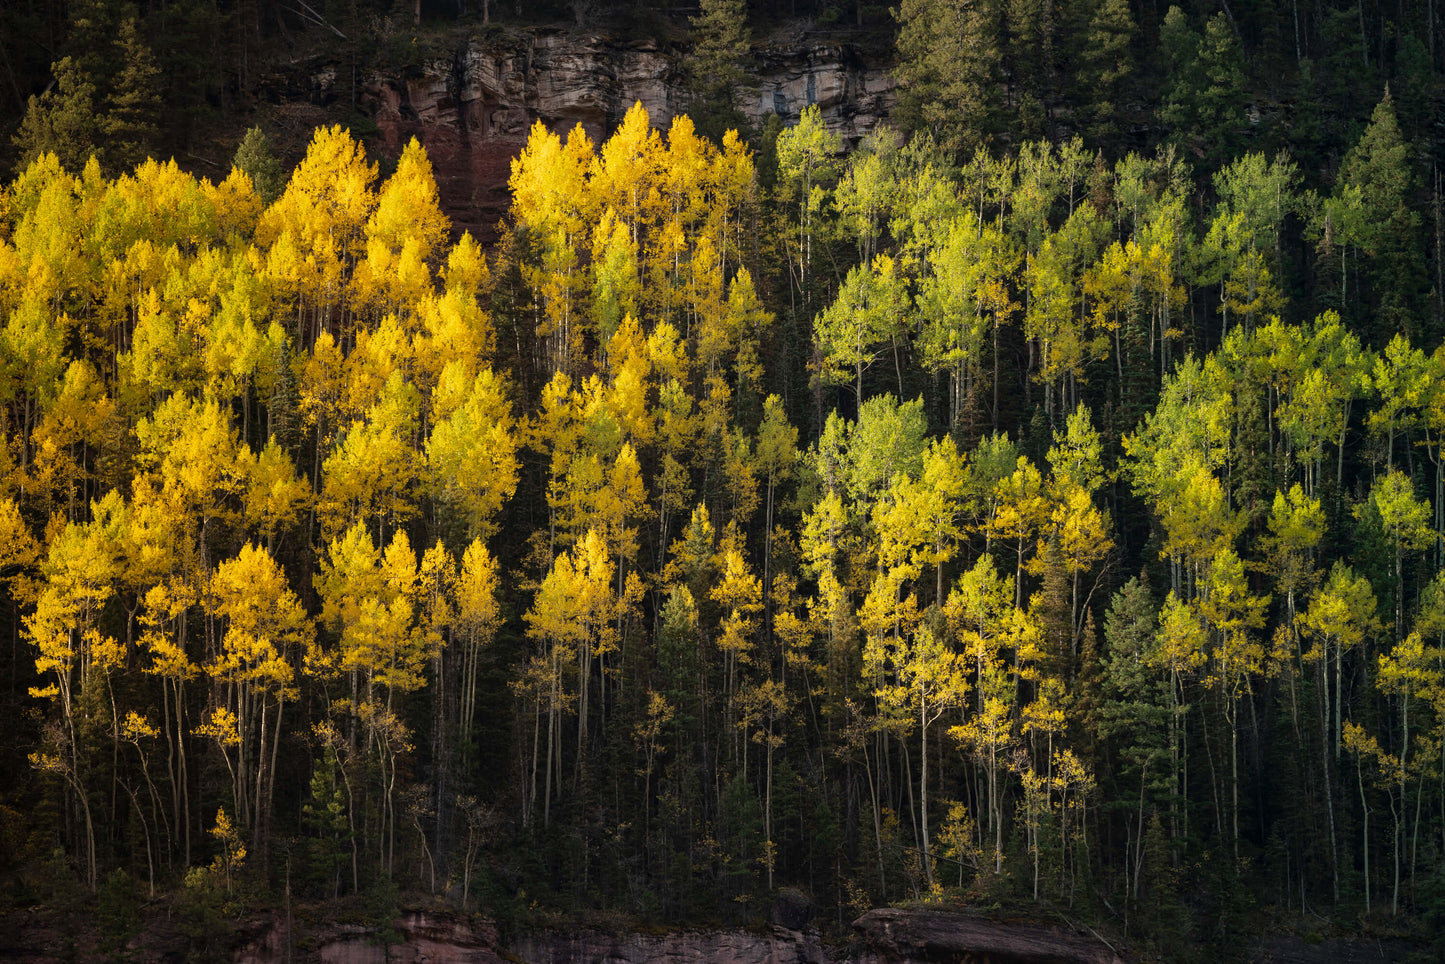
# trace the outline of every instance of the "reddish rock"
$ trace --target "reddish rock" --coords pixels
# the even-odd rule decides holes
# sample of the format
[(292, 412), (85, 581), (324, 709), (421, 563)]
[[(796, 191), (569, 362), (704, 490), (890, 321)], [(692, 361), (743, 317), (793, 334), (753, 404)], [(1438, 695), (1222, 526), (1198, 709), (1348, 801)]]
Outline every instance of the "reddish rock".
[[(647, 108), (653, 125), (665, 130), (676, 115), (686, 111), (685, 48), (646, 40), (629, 41), (600, 35), (541, 29), (467, 40), (452, 56), (388, 70), (369, 80), (361, 105), (373, 113), (389, 153), (398, 154), (409, 137), (417, 137), (431, 157), (444, 209), (458, 234), (467, 229), (482, 242), (494, 241), (497, 222), (506, 213), (511, 160), (522, 148), (532, 124), (538, 120), (562, 134), (580, 124), (595, 143), (605, 139), (635, 102)], [(757, 86), (740, 93), (740, 107), (751, 123), (761, 125), (767, 113), (777, 113), (790, 124), (811, 104), (819, 105), (825, 125), (847, 143), (856, 143), (886, 116), (893, 101), (893, 82), (884, 71), (868, 66), (854, 46), (799, 37), (757, 46)], [(310, 87), (323, 90), (335, 80), (323, 68), (314, 68)]]

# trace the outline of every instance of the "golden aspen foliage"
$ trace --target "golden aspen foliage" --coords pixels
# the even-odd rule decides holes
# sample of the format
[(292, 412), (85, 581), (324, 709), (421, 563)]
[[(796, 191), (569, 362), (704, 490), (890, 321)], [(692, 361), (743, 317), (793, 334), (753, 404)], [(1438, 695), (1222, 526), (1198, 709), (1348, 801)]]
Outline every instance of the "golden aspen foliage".
[(598, 224), (606, 224), (611, 217), (616, 227), (624, 231), (635, 252), (644, 237), (645, 224), (651, 220), (659, 178), (659, 167), (664, 161), (661, 135), (651, 127), (649, 114), (639, 100), (628, 110), (620, 126), (601, 146), (590, 185), (597, 194), (599, 205), (608, 211)]
[(598, 339), (608, 342), (624, 318), (636, 315), (642, 291), (639, 273), (638, 248), (628, 224), (617, 218), (610, 206), (603, 214), (593, 233), (591, 256), (591, 312)]
[(281, 197), (262, 213), (256, 229), (256, 240), (270, 255), (270, 272), (287, 292), (298, 299), (298, 308), (308, 306), (316, 312), (318, 331), (334, 328), (345, 319), (339, 310), (351, 268), (364, 253), (364, 230), (377, 202), (372, 187), (377, 175), (376, 165), (367, 163), (362, 146), (342, 127), (319, 128)]
[(287, 452), (272, 437), (251, 463), (244, 496), (246, 524), (261, 536), (272, 549), (280, 533), (298, 524), (311, 499), (311, 486), (305, 475), (299, 472)]
[(136, 423), (135, 432), (140, 448), (136, 458), (142, 468), (153, 473), (165, 495), (174, 501), (179, 511), (198, 520), (201, 541), (211, 520), (230, 520), (236, 516), (238, 507), (232, 498), (243, 491), (253, 457), (248, 447), (241, 441), (228, 416), (213, 399), (196, 400), (177, 393), (164, 400), (154, 413)]
[(381, 594), (384, 581), (379, 570), (381, 557), (364, 522), (356, 522), (341, 536), (331, 541), (326, 555), (320, 562), (319, 570), (312, 582), (323, 604), (322, 623), (333, 632), (338, 632), (358, 619), (362, 600)]
[(579, 251), (595, 215), (594, 199), (587, 182), (594, 161), (592, 143), (579, 124), (568, 136), (565, 143), (539, 121), (533, 127), (526, 147), (513, 161), (509, 186), (513, 194), (512, 215), (524, 234), (526, 244), (534, 254), (522, 266), (523, 280), (542, 297), (544, 309), (537, 334), (546, 341), (548, 365), (554, 373), (572, 371), (582, 329), (580, 313), (584, 280)]
[(397, 371), (392, 373), (376, 402), (362, 419), (355, 419), (347, 426), (337, 447), (326, 457), (322, 472), (322, 491), (317, 507), (324, 534), (336, 534), (357, 521), (374, 520), (379, 532), (410, 519), (416, 511), (413, 481), (422, 460), (416, 448), (419, 397), (415, 388)]
[(375, 208), (366, 223), (364, 236), (365, 256), (358, 261), (352, 280), (353, 306), (359, 315), (373, 316), (379, 312), (409, 310), (432, 288), (431, 263), (438, 258), (450, 226), (441, 208), (430, 160), (414, 137), (406, 144), (393, 175), (379, 188)]
[(240, 689), (239, 705), (254, 703), (245, 695), (251, 690), (277, 698), (286, 698), (296, 677), (293, 661), (302, 655), (311, 638), (311, 622), (275, 560), (262, 549), (249, 542), (234, 559), (224, 560), (217, 568), (210, 587), (218, 614), (227, 621), (219, 657), (204, 668), (213, 677), (234, 684)]
[(461, 509), (471, 535), (484, 537), (494, 531), (496, 515), (516, 490), (519, 469), (517, 429), (511, 405), (501, 382), (490, 369), (485, 369), (468, 381), (462, 362), (452, 362), (444, 369), (436, 392), (434, 416), (437, 420), (427, 441), (426, 456), (432, 487), (440, 500)]

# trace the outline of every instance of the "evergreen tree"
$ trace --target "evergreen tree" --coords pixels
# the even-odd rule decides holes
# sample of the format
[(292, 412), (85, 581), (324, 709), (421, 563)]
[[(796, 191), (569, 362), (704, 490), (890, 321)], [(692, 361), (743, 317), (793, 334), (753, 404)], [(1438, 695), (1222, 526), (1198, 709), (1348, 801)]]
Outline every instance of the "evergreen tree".
[(254, 188), (263, 205), (268, 206), (280, 197), (285, 185), (285, 177), (280, 163), (274, 153), (271, 143), (261, 128), (257, 126), (248, 129), (233, 158), (232, 165), (250, 177)]
[(1128, 95), (1128, 82), (1134, 71), (1132, 45), (1136, 28), (1127, 0), (1099, 0), (1090, 17), (1083, 36), (1077, 80), (1079, 88), (1087, 93), (1088, 99), (1082, 106), (1090, 138), (1096, 142), (1108, 142), (1119, 133), (1120, 112)]
[(898, 119), (907, 131), (929, 131), (943, 147), (961, 159), (972, 155), (976, 147), (989, 143), (999, 126), (999, 96), (1002, 89), (1000, 41), (1001, 13), (995, 0), (904, 0), (893, 12), (900, 26), (897, 42), (897, 62), (894, 73), (899, 83)]
[(701, 131), (719, 141), (724, 130), (740, 128), (745, 121), (737, 106), (738, 88), (746, 82), (751, 39), (747, 21), (745, 0), (701, 0), (699, 15), (691, 19), (695, 40), (691, 65), (695, 103), (691, 115)]
[(159, 134), (158, 122), (162, 108), (159, 71), (150, 48), (141, 40), (135, 18), (128, 18), (122, 22), (114, 44), (118, 50), (121, 68), (106, 99), (107, 112), (101, 124), (109, 164), (119, 172), (128, 171), (155, 153)]
[(53, 64), (54, 85), (39, 96), (31, 96), (19, 130), (13, 139), (22, 170), (44, 153), (55, 153), (66, 170), (78, 173), (97, 150), (101, 133), (101, 122), (96, 114), (95, 87), (87, 73), (72, 58), (66, 57)]
[(1336, 190), (1339, 197), (1357, 197), (1361, 208), (1359, 243), (1369, 257), (1373, 299), (1377, 309), (1377, 343), (1383, 343), (1396, 331), (1416, 335), (1425, 277), (1424, 245), (1419, 233), (1422, 218), (1415, 206), (1415, 191), (1410, 148), (1401, 134), (1388, 88), (1360, 139), (1345, 156)]

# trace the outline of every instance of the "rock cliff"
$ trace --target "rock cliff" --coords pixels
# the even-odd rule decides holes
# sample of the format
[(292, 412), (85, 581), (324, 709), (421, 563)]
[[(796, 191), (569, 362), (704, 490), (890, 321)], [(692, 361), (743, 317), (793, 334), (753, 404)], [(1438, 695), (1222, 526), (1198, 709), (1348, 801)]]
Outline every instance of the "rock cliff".
[[(486, 236), (505, 207), (509, 164), (537, 120), (562, 133), (580, 124), (596, 142), (605, 137), (634, 103), (642, 102), (655, 126), (665, 129), (687, 106), (684, 46), (647, 39), (636, 40), (550, 28), (506, 31), (462, 38), (450, 56), (429, 58), (377, 72), (366, 83), (361, 105), (374, 115), (390, 150), (396, 151), (413, 135), (424, 144), (433, 162), (446, 211), (457, 226)], [(754, 47), (757, 85), (742, 92), (740, 107), (751, 123), (760, 126), (769, 112), (794, 123), (807, 105), (818, 104), (826, 125), (847, 143), (855, 143), (887, 115), (893, 102), (893, 82), (880, 64), (869, 64), (856, 45), (817, 37), (800, 27), (789, 35)], [(336, 82), (336, 71), (324, 63), (311, 71), (310, 96), (324, 100)]]
[(980, 964), (1122, 964), (1122, 958), (1099, 938), (1069, 929), (1033, 924), (994, 921), (969, 914), (938, 909), (909, 909), (880, 908), (867, 912), (852, 925), (863, 946), (848, 958), (852, 964), (921, 964), (944, 961), (968, 961)]

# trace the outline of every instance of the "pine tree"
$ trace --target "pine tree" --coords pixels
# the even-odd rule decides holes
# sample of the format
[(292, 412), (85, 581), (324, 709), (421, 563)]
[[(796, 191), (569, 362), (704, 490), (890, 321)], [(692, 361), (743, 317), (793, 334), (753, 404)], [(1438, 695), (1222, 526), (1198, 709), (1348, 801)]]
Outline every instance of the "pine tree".
[(737, 108), (738, 88), (746, 82), (751, 37), (748, 25), (745, 0), (700, 0), (700, 14), (690, 20), (696, 38), (691, 63), (695, 104), (691, 115), (704, 133), (718, 140), (726, 129), (742, 127), (743, 117)]
[(1127, 0), (1099, 0), (1090, 17), (1080, 51), (1080, 66), (1077, 77), (1078, 87), (1087, 93), (1088, 99), (1084, 106), (1090, 139), (1107, 142), (1118, 134), (1119, 115), (1128, 92), (1126, 85), (1134, 70), (1131, 46), (1137, 29)]
[(134, 18), (128, 18), (122, 22), (114, 44), (118, 49), (121, 65), (106, 101), (107, 110), (101, 126), (106, 143), (107, 158), (111, 167), (122, 172), (130, 170), (155, 153), (159, 136), (158, 124), (162, 109), (159, 69), (151, 50), (141, 38)]
[(268, 206), (279, 198), (285, 186), (285, 176), (269, 140), (261, 128), (257, 126), (248, 129), (233, 158), (232, 165), (250, 177), (254, 188), (264, 205)]
[(19, 168), (24, 169), (46, 152), (56, 154), (65, 170), (78, 173), (97, 150), (101, 137), (101, 122), (96, 113), (94, 84), (87, 73), (71, 58), (65, 57), (50, 66), (55, 79), (54, 85), (39, 96), (31, 96), (20, 127), (13, 140), (19, 156)]
[(1336, 193), (1358, 192), (1362, 229), (1358, 242), (1369, 257), (1371, 290), (1378, 309), (1377, 344), (1396, 332), (1413, 333), (1418, 331), (1418, 319), (1425, 283), (1424, 245), (1420, 236), (1421, 216), (1415, 204), (1415, 188), (1410, 147), (1402, 137), (1388, 88), (1372, 114), (1370, 124), (1342, 162)]
[(904, 0), (893, 12), (900, 26), (897, 42), (898, 115), (905, 130), (931, 132), (940, 145), (960, 159), (970, 156), (978, 146), (988, 144), (998, 127), (999, 119), (1001, 13), (995, 0)]

